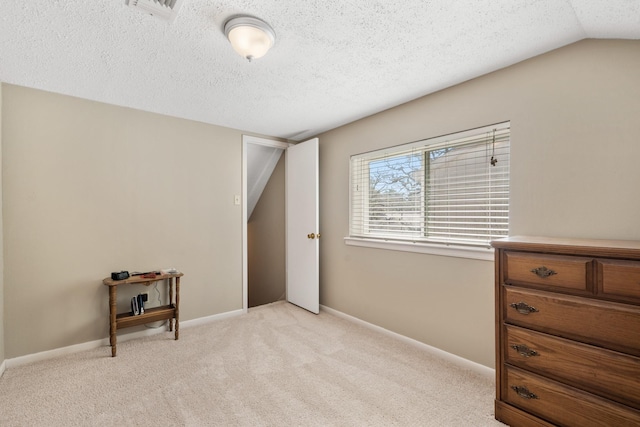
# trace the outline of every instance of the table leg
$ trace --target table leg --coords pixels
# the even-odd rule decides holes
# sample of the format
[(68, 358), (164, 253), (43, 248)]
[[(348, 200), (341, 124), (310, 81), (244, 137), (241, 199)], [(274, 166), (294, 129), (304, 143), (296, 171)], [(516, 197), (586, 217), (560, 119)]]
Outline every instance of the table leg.
[(117, 306), (117, 286), (109, 286), (109, 298), (110, 320), (110, 342), (112, 354), (112, 358), (116, 356), (116, 352), (117, 338), (116, 334), (117, 328), (116, 322)]
[(180, 291), (180, 277), (176, 277), (175, 279), (176, 291), (175, 314), (175, 340), (179, 340), (179, 313)]
[[(169, 292), (169, 305), (173, 304), (173, 287), (172, 283), (174, 279), (170, 278), (166, 281), (168, 282)], [(173, 331), (173, 319), (170, 318), (168, 321), (169, 325), (169, 331)]]

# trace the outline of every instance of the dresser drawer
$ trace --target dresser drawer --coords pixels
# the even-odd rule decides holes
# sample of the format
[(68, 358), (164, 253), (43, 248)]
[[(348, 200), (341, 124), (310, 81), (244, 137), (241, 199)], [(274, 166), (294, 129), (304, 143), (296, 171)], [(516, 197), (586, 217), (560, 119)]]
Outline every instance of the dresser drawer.
[(593, 274), (593, 259), (589, 258), (568, 256), (536, 254), (506, 251), (505, 256), (506, 267), (504, 281), (509, 284), (532, 285), (585, 291), (590, 290)]
[(597, 260), (598, 281), (597, 292), (604, 297), (615, 299), (619, 299), (640, 302), (640, 261), (612, 260)]
[(640, 425), (640, 412), (631, 408), (627, 407), (545, 378), (514, 368), (506, 367), (506, 383), (503, 391), (504, 401), (548, 421), (561, 426), (600, 427), (605, 426), (628, 427)]
[(582, 389), (633, 407), (640, 410), (640, 358), (552, 336), (513, 326), (505, 325), (505, 335), (504, 362), (564, 382), (569, 382)]
[(503, 298), (502, 317), (506, 323), (521, 326), (571, 339), (576, 339), (591, 344), (640, 356), (640, 307), (631, 305), (597, 300), (509, 286), (502, 286)]

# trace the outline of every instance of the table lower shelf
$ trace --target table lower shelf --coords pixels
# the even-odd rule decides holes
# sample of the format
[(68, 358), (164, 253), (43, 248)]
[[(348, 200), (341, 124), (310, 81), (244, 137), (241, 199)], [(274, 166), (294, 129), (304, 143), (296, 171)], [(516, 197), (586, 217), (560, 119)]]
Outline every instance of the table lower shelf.
[(116, 319), (117, 329), (126, 328), (157, 321), (171, 319), (175, 318), (175, 314), (176, 310), (174, 305), (167, 305), (165, 306), (157, 307), (146, 309), (144, 314), (136, 315), (129, 313), (125, 313), (117, 314)]

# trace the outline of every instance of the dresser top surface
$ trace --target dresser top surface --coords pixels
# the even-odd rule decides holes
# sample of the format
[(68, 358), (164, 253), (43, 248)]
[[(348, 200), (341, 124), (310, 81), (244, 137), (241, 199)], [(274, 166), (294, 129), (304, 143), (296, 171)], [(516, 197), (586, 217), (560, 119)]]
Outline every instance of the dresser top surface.
[(520, 250), (569, 254), (610, 257), (640, 258), (640, 241), (622, 240), (586, 239), (532, 236), (512, 236), (507, 238), (492, 241), (491, 245), (495, 248), (501, 249)]

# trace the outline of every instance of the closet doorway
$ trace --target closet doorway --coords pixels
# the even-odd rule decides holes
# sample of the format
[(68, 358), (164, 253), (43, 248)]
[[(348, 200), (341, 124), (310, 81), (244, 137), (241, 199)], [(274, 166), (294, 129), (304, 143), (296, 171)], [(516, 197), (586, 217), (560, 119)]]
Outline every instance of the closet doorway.
[(243, 136), (243, 308), (246, 312), (249, 308), (286, 299), (286, 240), (285, 195), (285, 151), (291, 144), (257, 137)]
[[(315, 138), (295, 145), (255, 137), (243, 136), (243, 195), (242, 199), (243, 225), (243, 311), (247, 311), (250, 306), (260, 305), (284, 299), (315, 314), (319, 314), (319, 190), (318, 186), (319, 160), (318, 154), (319, 140)], [(276, 177), (280, 177), (279, 183), (271, 185)], [(264, 206), (268, 206), (267, 213), (262, 212)]]

